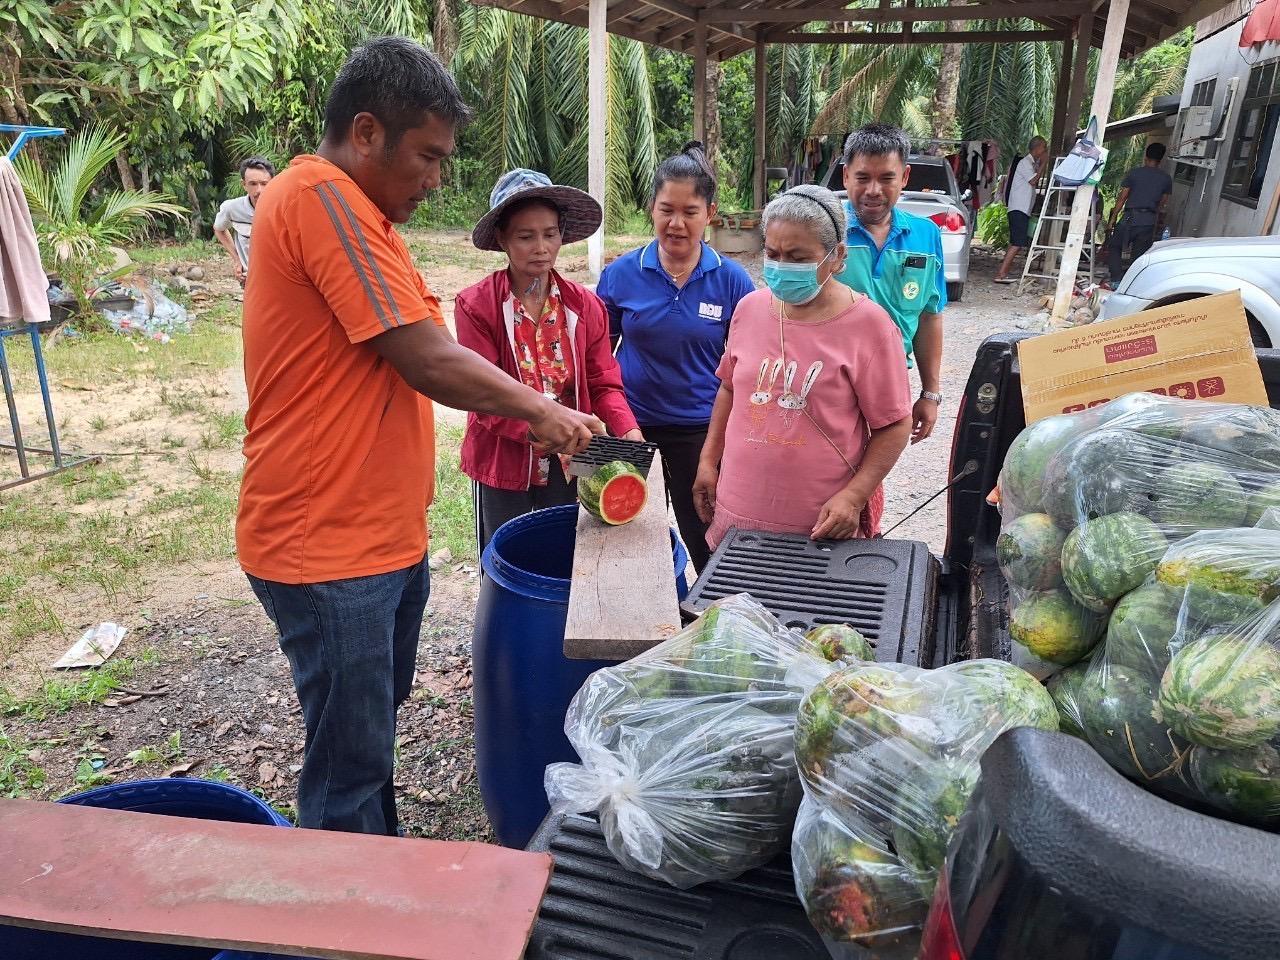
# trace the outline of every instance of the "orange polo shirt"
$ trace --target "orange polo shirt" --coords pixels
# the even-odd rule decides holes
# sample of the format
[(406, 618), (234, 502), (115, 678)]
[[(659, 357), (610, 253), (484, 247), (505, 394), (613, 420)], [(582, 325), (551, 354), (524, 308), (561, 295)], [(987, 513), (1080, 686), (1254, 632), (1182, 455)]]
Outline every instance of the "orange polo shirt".
[(426, 320), (444, 324), (439, 304), (415, 268), (407, 245), (374, 204), (341, 169), (318, 156), (299, 156), (265, 190), (256, 207), (250, 272), (244, 299), (243, 343), (249, 403), (236, 537), (241, 568), (260, 578), (294, 585), (386, 573), (420, 562), (427, 548), (426, 511), (434, 490), (434, 436), (432, 403), (411, 388), (375, 350), (370, 339), (392, 328)]

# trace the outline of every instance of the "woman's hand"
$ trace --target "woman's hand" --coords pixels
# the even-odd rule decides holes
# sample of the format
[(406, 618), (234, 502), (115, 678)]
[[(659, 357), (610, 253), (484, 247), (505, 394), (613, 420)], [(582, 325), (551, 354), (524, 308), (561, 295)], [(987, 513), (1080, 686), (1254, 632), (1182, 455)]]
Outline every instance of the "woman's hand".
[(644, 442), (644, 437), (640, 429), (638, 427), (624, 433), (620, 439), (640, 442)]
[(692, 489), (692, 495), (695, 509), (699, 517), (704, 523), (709, 525), (714, 517), (716, 494), (719, 472), (718, 466), (701, 462)]
[(837, 493), (824, 504), (820, 512), (818, 520), (811, 533), (811, 540), (832, 539), (840, 540), (853, 538), (857, 536), (862, 511), (867, 499), (845, 488)]

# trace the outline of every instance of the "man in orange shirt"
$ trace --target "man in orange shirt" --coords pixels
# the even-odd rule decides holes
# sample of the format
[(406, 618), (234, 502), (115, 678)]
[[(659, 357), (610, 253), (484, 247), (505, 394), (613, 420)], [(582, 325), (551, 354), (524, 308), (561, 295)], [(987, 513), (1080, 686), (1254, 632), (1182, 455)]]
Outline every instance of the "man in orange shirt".
[(455, 128), (471, 117), (455, 83), (436, 58), (413, 40), (384, 36), (354, 51), (334, 83), (326, 108), (324, 137), (316, 155), (296, 157), (256, 207), (252, 266), (245, 293), (243, 335), (249, 405), (237, 537), (240, 562), (279, 635), (292, 672), (306, 727), (306, 747), (297, 795), (300, 826), (394, 835), (398, 829), (392, 776), (396, 709), (409, 693), (428, 590), (426, 514), (435, 473), (432, 398), (464, 410), (525, 420), (541, 451), (571, 454), (583, 449), (602, 424), (541, 395), (456, 343), (445, 328), (438, 302), (422, 279), (393, 223), (404, 223), (440, 180), (441, 161), (454, 149)]

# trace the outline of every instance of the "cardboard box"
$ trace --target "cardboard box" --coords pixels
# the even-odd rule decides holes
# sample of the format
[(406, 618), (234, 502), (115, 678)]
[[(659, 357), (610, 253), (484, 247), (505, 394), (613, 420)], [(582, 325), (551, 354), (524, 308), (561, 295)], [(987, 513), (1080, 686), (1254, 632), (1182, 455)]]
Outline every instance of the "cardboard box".
[(1052, 415), (1080, 411), (1132, 392), (1151, 392), (1175, 397), (1267, 406), (1268, 400), (1254, 351), (1240, 294), (1235, 291), (1162, 307), (1108, 321), (1023, 340), (1018, 345), (1025, 416), (1028, 424)]

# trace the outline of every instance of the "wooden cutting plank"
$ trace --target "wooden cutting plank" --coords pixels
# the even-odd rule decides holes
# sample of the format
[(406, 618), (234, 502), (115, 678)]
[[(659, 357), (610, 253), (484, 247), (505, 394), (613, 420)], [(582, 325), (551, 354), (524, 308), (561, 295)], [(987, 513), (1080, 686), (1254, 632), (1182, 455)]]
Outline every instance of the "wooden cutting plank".
[(113, 938), (258, 951), (343, 960), (516, 960), (523, 955), (552, 867), (551, 857), (477, 843), (454, 843), (217, 822), (24, 800), (0, 800), (0, 923)]
[(564, 648), (566, 658), (627, 660), (675, 634), (680, 628), (661, 455), (655, 452), (647, 480), (648, 493), (645, 507), (633, 521), (619, 526), (605, 525), (580, 508), (579, 513)]

